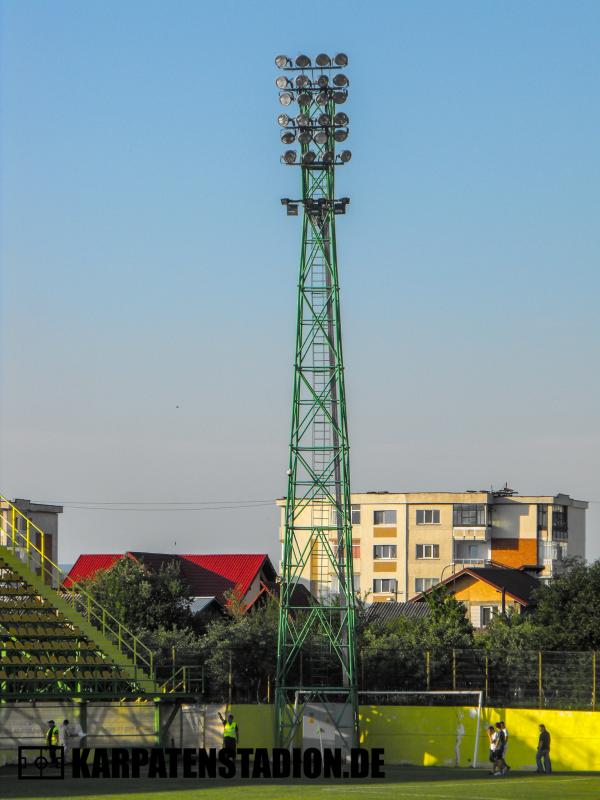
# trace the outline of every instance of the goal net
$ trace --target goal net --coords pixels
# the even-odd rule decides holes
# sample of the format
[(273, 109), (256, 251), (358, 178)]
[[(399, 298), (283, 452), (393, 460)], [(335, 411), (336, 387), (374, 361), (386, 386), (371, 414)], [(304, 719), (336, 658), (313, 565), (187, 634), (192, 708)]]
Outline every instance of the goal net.
[(362, 691), (358, 693), (360, 708), (361, 745), (367, 747), (384, 746), (388, 754), (385, 761), (426, 766), (449, 766), (477, 768), (481, 733), (483, 694), (482, 690), (456, 690), (449, 691)]
[[(478, 690), (434, 691), (379, 691), (358, 691), (359, 708), (360, 746), (368, 749), (383, 748), (386, 763), (422, 766), (477, 767), (481, 733), (483, 692)], [(340, 748), (348, 755), (353, 741), (353, 717), (351, 707), (346, 703), (338, 703), (339, 693), (326, 690), (318, 693), (298, 690), (295, 697), (294, 716), (302, 726), (302, 748)]]

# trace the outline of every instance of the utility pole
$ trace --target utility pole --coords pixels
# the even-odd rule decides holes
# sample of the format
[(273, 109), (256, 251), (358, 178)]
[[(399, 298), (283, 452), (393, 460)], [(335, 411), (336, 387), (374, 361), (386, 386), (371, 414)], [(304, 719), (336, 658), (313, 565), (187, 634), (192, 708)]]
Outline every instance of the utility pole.
[[(289, 463), (282, 565), (275, 702), (279, 746), (290, 747), (301, 723), (304, 702), (323, 704), (340, 737), (336, 746), (356, 746), (358, 742), (358, 710), (356, 676), (355, 626), (348, 433), (342, 347), (335, 217), (346, 212), (349, 198), (335, 198), (335, 169), (352, 158), (349, 149), (336, 154), (336, 145), (347, 140), (349, 118), (336, 108), (346, 102), (349, 82), (342, 70), (349, 61), (341, 52), (332, 58), (325, 54), (317, 55), (315, 65), (303, 54), (293, 61), (285, 55), (274, 60), (283, 73), (276, 78), (280, 102), (286, 111), (278, 116), (282, 143), (288, 146), (281, 163), (301, 168), (301, 199), (282, 199), (289, 216), (296, 216), (302, 208), (302, 237), (298, 286), (297, 325)], [(308, 573), (314, 601), (308, 609), (298, 600), (297, 586)]]

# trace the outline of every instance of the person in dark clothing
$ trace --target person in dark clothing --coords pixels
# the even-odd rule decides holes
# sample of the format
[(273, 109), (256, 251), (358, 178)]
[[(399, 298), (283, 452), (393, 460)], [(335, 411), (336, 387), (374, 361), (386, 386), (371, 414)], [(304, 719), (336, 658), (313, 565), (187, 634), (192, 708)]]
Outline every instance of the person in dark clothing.
[(495, 725), (498, 736), (498, 743), (496, 751), (496, 757), (499, 764), (501, 775), (505, 775), (510, 768), (505, 761), (505, 755), (507, 738), (503, 722), (499, 722)]
[(237, 747), (239, 740), (239, 727), (232, 714), (228, 714), (227, 719), (218, 712), (219, 717), (224, 727), (223, 734), (223, 748), (231, 752), (234, 758), (236, 757)]
[(56, 752), (59, 741), (59, 730), (54, 721), (55, 720), (48, 720), (48, 728), (46, 734), (46, 745), (48, 746), (50, 758), (51, 766), (58, 767), (58, 760), (57, 762)]
[(551, 739), (550, 734), (546, 729), (544, 725), (540, 723), (539, 728), (540, 732), (536, 756), (537, 772), (539, 774), (550, 774), (552, 771), (550, 756), (550, 747)]

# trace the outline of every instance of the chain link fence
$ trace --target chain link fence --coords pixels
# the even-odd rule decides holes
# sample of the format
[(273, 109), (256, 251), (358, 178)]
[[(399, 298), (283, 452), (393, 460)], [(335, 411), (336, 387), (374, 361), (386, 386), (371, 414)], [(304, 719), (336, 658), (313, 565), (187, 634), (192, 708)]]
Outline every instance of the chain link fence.
[(393, 649), (376, 649), (359, 654), (359, 689), (374, 691), (431, 691), (482, 690), (486, 706), (498, 706), (596, 710), (599, 660), (595, 652), (519, 651), (490, 652), (479, 650), (430, 651), (403, 653)]
[[(518, 651), (490, 652), (482, 650), (406, 651), (389, 648), (371, 648), (358, 653), (357, 682), (359, 691), (380, 692), (409, 691), (415, 692), (448, 691), (482, 691), (485, 705), (490, 706), (596, 710), (597, 692), (600, 675), (600, 660), (595, 652)], [(252, 653), (231, 653), (216, 670), (214, 664), (191, 664), (177, 668), (163, 668), (164, 690), (193, 695), (201, 702), (222, 703), (273, 703), (275, 683), (273, 664), (262, 666), (252, 661)], [(311, 668), (312, 653), (303, 652), (298, 677), (298, 686), (339, 686), (338, 658), (332, 653), (330, 670), (326, 669), (322, 651), (318, 652), (319, 674)], [(420, 702), (439, 702), (433, 695), (429, 700), (426, 695)], [(457, 698), (456, 702), (461, 705), (465, 700)], [(453, 702), (446, 696), (444, 703)]]

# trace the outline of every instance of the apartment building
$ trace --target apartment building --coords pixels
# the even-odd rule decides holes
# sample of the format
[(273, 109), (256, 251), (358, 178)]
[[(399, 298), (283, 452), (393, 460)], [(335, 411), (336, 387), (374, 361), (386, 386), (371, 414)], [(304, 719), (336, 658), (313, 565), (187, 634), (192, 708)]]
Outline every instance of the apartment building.
[[(522, 496), (506, 489), (499, 491), (431, 492), (400, 493), (368, 492), (352, 494), (353, 553), (356, 590), (376, 602), (392, 600), (404, 602), (467, 566), (501, 565), (516, 568), (526, 567), (543, 580), (560, 570), (566, 557), (585, 556), (585, 514), (588, 504), (563, 494), (543, 496)], [(314, 547), (313, 552), (302, 574), (303, 583), (317, 596), (327, 590), (316, 568), (320, 555)], [(307, 506), (298, 523), (309, 528), (314, 510)], [(280, 539), (283, 542), (285, 499), (276, 501), (281, 510)]]

